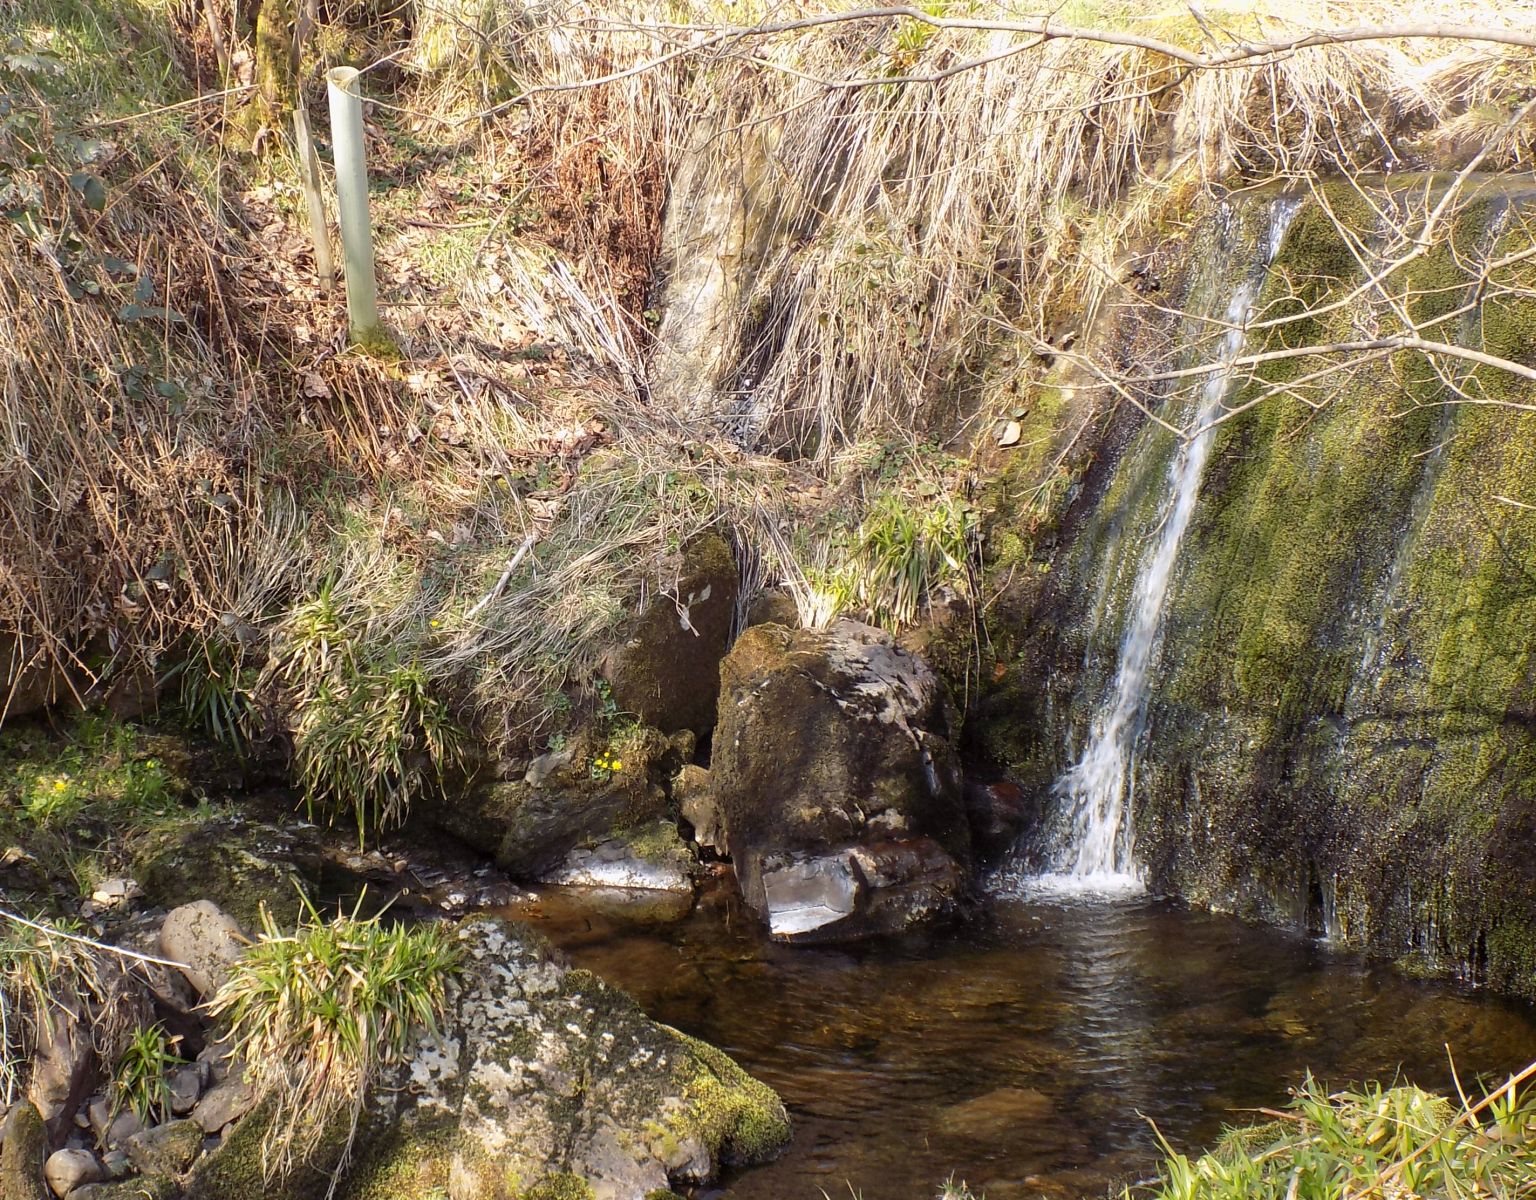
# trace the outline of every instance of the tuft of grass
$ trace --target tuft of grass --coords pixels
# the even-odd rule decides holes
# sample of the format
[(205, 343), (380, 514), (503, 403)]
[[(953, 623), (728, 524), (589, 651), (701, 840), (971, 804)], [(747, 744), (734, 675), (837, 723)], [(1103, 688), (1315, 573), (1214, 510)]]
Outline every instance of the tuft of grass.
[(247, 950), (209, 1007), (213, 1017), (227, 1021), (229, 1036), (259, 1097), (271, 1105), (272, 1132), (264, 1144), (264, 1170), (271, 1181), (310, 1159), (343, 1119), (347, 1123), (342, 1166), (348, 1158), (366, 1094), (387, 1067), (399, 1063), (417, 1032), (435, 1031), (447, 1005), (447, 983), (459, 970), (461, 951), (451, 928), (438, 924), (409, 927), (384, 924), (380, 917), (360, 918), (357, 911), (324, 921), (311, 906), (307, 918), (291, 936), (281, 933), (268, 916), (259, 939)]
[(970, 595), (970, 566), (974, 558), (976, 526), (973, 509), (962, 501), (935, 492), (914, 506), (903, 497), (886, 494), (877, 499), (859, 528), (853, 553), (846, 569), (846, 591), (872, 622), (894, 630), (912, 626), (935, 594), (946, 585), (962, 595)]
[(285, 691), (290, 707), (296, 772), (309, 813), (330, 819), (351, 818), (362, 841), (372, 832), (403, 822), (413, 802), (442, 789), (446, 776), (463, 766), (467, 740), (449, 705), (441, 697), (420, 649), (408, 645), (414, 631), (400, 626), (398, 614), (371, 612), (334, 577), (291, 610), (277, 654), (269, 661), (266, 676)]
[(985, 1200), (985, 1193), (977, 1193), (972, 1191), (964, 1180), (958, 1180), (952, 1173), (941, 1186), (936, 1200)]
[(441, 790), (446, 774), (463, 764), (465, 739), (447, 704), (434, 694), (432, 683), (420, 661), (401, 662), (387, 656), (382, 662), (359, 662), (353, 670), (336, 672), (299, 694), (294, 730), (297, 771), (308, 810), (331, 818), (350, 816), (356, 825), (360, 841), (375, 831), (403, 823), (412, 802)]
[(120, 1109), (125, 1105), (146, 1125), (162, 1122), (171, 1115), (167, 1073), (186, 1061), (174, 1052), (171, 1040), (159, 1022), (142, 1027), (131, 1036), (117, 1060), (111, 1083), (114, 1109)]
[(1536, 1132), (1536, 1098), (1518, 1088), (1536, 1069), (1535, 1064), (1478, 1102), (1455, 1103), (1412, 1086), (1386, 1087), (1376, 1084), (1331, 1093), (1309, 1075), (1285, 1110), (1272, 1112), (1270, 1123), (1229, 1131), (1215, 1149), (1193, 1160), (1163, 1143), (1166, 1155), (1154, 1185), (1121, 1193), (1124, 1200), (1335, 1200), (1370, 1197), (1456, 1196), (1510, 1198), (1529, 1195), (1536, 1186), (1536, 1161), (1531, 1144)]
[(39, 921), (25, 926), (6, 913), (0, 913), (0, 1103), (11, 1104), (24, 1093), (29, 1068), (39, 1045), (59, 1023), (76, 1022), (94, 1062), (107, 1073), (120, 1062), (151, 1015), (147, 995), (125, 971), (122, 959), (102, 948), (71, 936), (76, 931), (70, 923)]

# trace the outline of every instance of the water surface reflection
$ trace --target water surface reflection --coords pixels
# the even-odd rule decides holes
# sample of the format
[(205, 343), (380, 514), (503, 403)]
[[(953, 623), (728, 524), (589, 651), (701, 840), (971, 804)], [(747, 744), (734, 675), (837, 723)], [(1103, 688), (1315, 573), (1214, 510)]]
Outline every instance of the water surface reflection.
[(529, 915), (578, 962), (629, 990), (654, 1017), (721, 1046), (785, 1097), (796, 1120), (796, 1140), (777, 1163), (729, 1178), (723, 1192), (735, 1200), (815, 1200), (822, 1195), (897, 1200), (929, 1196), (951, 1171), (994, 1199), (1097, 1194), (1152, 1167), (1157, 1146), (1144, 1112), (1177, 1147), (1195, 1149), (1248, 1109), (1284, 1102), (1287, 1088), (1309, 1069), (1331, 1083), (1400, 1075), (1431, 1088), (1450, 1087), (1447, 1042), (1464, 1080), (1507, 1073), (1536, 1057), (1536, 1022), (1528, 1006), (1406, 979), (1309, 941), (1160, 903), (1049, 905), (999, 901), (987, 917), (963, 926), (853, 947), (794, 949), (766, 944), (728, 894), (708, 895), (693, 914), (675, 925), (597, 912), (549, 892)]

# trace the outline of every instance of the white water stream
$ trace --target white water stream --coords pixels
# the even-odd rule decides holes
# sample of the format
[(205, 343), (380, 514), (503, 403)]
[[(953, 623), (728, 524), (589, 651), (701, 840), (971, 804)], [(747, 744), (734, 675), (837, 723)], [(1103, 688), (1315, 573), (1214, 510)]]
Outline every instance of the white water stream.
[(1222, 369), (1209, 377), (1201, 391), (1194, 437), (1185, 442), (1175, 457), (1168, 474), (1168, 496), (1156, 537), (1136, 579), (1113, 687), (1092, 722), (1087, 746), (1052, 788), (1058, 812), (1042, 849), (1043, 872), (1019, 881), (1024, 892), (1031, 895), (1116, 897), (1141, 893), (1145, 886), (1134, 857), (1134, 750), (1144, 724), (1150, 670), (1156, 651), (1165, 601), (1182, 540), (1191, 522), (1216, 430), (1212, 425), (1233, 385), (1231, 366), (1243, 351), (1252, 305), (1266, 269), (1276, 255), (1300, 201), (1284, 199), (1272, 203), (1267, 236), (1260, 248), (1260, 261), (1232, 294), (1224, 316), (1228, 325), (1217, 360)]

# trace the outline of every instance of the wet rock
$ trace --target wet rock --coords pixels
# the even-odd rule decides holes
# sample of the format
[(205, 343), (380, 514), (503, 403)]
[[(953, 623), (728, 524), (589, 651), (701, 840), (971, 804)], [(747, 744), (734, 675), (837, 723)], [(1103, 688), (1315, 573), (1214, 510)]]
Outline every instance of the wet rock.
[(692, 764), (685, 764), (673, 781), (672, 792), (682, 817), (693, 826), (695, 842), (701, 847), (722, 854), (726, 848), (722, 817), (719, 804), (713, 790), (710, 771)]
[(674, 587), (650, 600), (628, 639), (609, 656), (603, 669), (619, 708), (668, 734), (685, 729), (703, 734), (714, 727), (720, 684), (719, 667), (729, 645), (739, 587), (739, 572), (731, 546), (718, 533), (705, 533), (684, 547)]
[(206, 1134), (215, 1134), (250, 1111), (255, 1102), (255, 1095), (251, 1087), (241, 1079), (230, 1078), (216, 1085), (205, 1094), (192, 1111), (192, 1118)]
[(936, 1129), (945, 1135), (993, 1144), (1013, 1137), (1027, 1127), (1049, 1119), (1056, 1113), (1056, 1105), (1045, 1093), (1033, 1088), (1003, 1087), (946, 1108), (937, 1115)]
[(666, 817), (667, 797), (654, 780), (682, 762), (677, 737), (669, 739), (654, 729), (642, 729), (626, 736), (621, 768), (613, 772), (594, 765), (604, 756), (616, 753), (598, 730), (579, 730), (558, 757), (540, 768), (541, 785), (533, 786), (525, 780), (483, 782), (453, 804), (442, 805), (430, 814), (441, 827), (494, 856), (497, 866), (516, 879), (539, 882), (560, 869), (574, 850), (593, 848), (619, 834)]
[(999, 862), (1015, 848), (1023, 831), (1035, 817), (1038, 806), (1027, 802), (1019, 786), (1008, 780), (986, 781), (967, 779), (964, 789), (965, 806), (972, 833), (973, 844), (980, 861), (989, 865)]
[(203, 1071), (199, 1065), (187, 1065), (171, 1071), (167, 1077), (166, 1088), (170, 1109), (176, 1116), (185, 1116), (190, 1113), (198, 1103), (203, 1090)]
[(0, 1200), (52, 1200), (44, 1176), (44, 1168), (48, 1153), (48, 1133), (42, 1117), (35, 1106), (27, 1101), (13, 1107), (6, 1120), (3, 1142), (0, 1146)]
[[(411, 1180), (411, 1194), (502, 1195), (506, 1179), (519, 1179), (519, 1196), (560, 1184), (573, 1195), (638, 1198), (683, 1178), (703, 1181), (729, 1162), (751, 1163), (773, 1153), (788, 1136), (787, 1119), (779, 1099), (720, 1052), (647, 1019), (627, 997), (587, 972), (562, 968), (538, 939), (524, 929), (479, 919), (463, 927), (466, 973), (450, 990), (450, 1008), (438, 1037), (423, 1038), (371, 1098), (357, 1142), (362, 1152), (336, 1194), (343, 1199), (398, 1194), (389, 1181)], [(268, 1131), (266, 1109), (259, 1109), (235, 1125), (220, 1147), (198, 1163), (186, 1188), (189, 1200), (246, 1196)], [(324, 1171), (315, 1178), (266, 1192), (268, 1200), (292, 1200), (324, 1192)]]
[(968, 888), (971, 846), (942, 688), (931, 669), (880, 631), (853, 621), (839, 621), (825, 631), (795, 630), (771, 624), (744, 632), (722, 666), (723, 691), (710, 780), (723, 817), (724, 833), (744, 897), (777, 937), (787, 940), (826, 940), (900, 929), (952, 907)]
[(662, 820), (629, 834), (606, 840), (594, 847), (575, 850), (567, 858), (565, 863), (551, 878), (551, 882), (562, 885), (692, 893), (691, 858), (674, 824)]
[(292, 926), (300, 918), (304, 895), (311, 895), (322, 864), (317, 835), (306, 829), (285, 829), (233, 815), (223, 815), (201, 823), (168, 831), (149, 841), (136, 857), (135, 871), (151, 904), (170, 909), (198, 900), (211, 900), (251, 932), (261, 928), (261, 912), (264, 907), (280, 926)]
[(188, 1169), (201, 1151), (204, 1134), (198, 1123), (191, 1120), (176, 1120), (144, 1130), (125, 1140), (124, 1149), (133, 1166), (143, 1175), (178, 1176)]
[(205, 999), (213, 995), (229, 976), (232, 965), (240, 956), (248, 941), (236, 921), (211, 901), (199, 900), (175, 909), (167, 915), (159, 936), (160, 953), (163, 957), (182, 964), (182, 970), (195, 990)]
[(44, 1169), (44, 1174), (47, 1184), (57, 1197), (63, 1198), (80, 1185), (97, 1182), (104, 1174), (102, 1166), (95, 1156), (88, 1151), (79, 1149), (60, 1149), (48, 1157)]

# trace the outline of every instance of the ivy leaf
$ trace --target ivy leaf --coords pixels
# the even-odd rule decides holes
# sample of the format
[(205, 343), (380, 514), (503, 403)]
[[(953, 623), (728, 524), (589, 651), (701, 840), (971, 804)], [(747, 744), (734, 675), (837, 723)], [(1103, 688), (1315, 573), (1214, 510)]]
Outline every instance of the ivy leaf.
[(70, 186), (80, 193), (85, 204), (88, 209), (99, 212), (104, 210), (107, 197), (106, 187), (100, 178), (92, 174), (77, 172), (69, 176)]
[(34, 53), (19, 53), (0, 56), (0, 62), (6, 69), (20, 74), (39, 75), (62, 75), (65, 69), (62, 61), (50, 55)]
[(141, 304), (147, 304), (154, 296), (154, 286), (153, 279), (147, 274), (140, 274), (135, 282), (134, 299)]
[(102, 265), (109, 274), (124, 276), (136, 276), (138, 272), (137, 265), (110, 254), (103, 257)]

